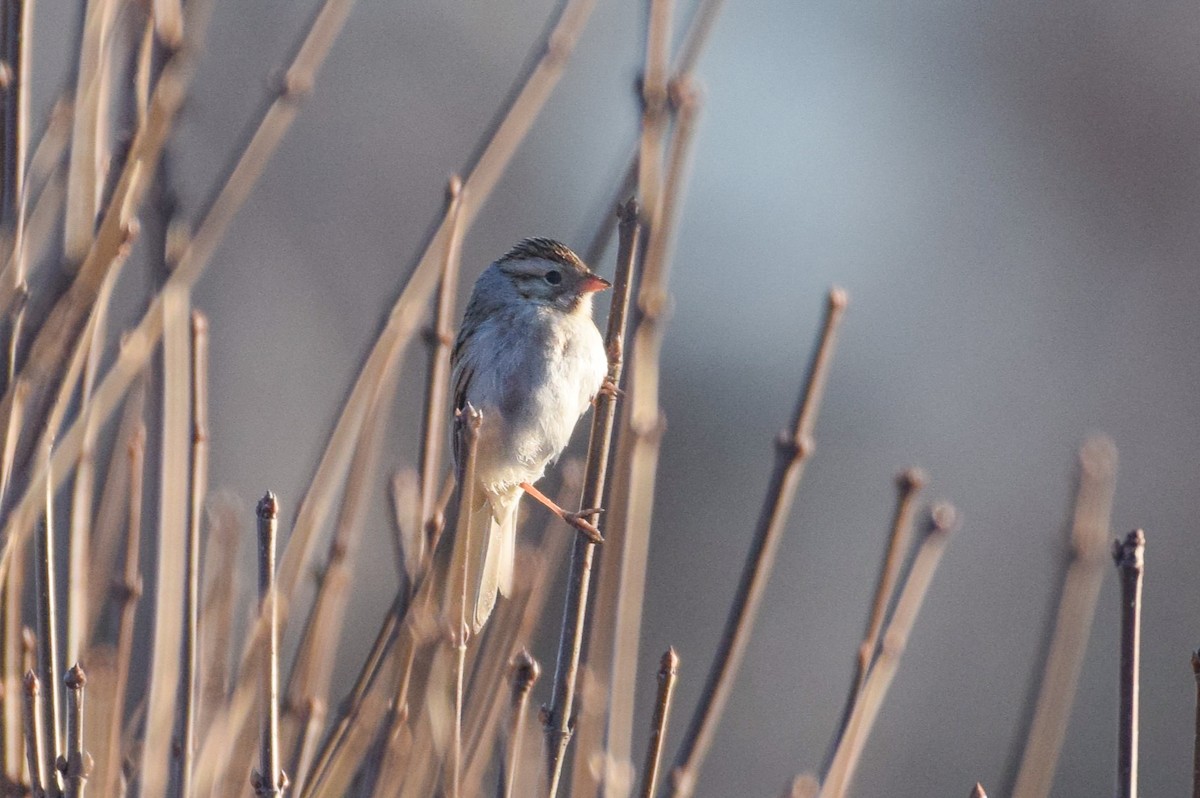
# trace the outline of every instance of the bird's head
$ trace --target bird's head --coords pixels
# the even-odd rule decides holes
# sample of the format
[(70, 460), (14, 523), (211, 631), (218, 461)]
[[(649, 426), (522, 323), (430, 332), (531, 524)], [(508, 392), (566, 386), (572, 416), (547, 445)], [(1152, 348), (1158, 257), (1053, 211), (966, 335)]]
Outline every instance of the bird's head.
[(511, 283), (514, 289), (524, 298), (555, 307), (565, 312), (590, 311), (592, 294), (610, 287), (610, 283), (590, 270), (577, 255), (560, 242), (543, 238), (524, 239), (497, 262), (498, 269)]

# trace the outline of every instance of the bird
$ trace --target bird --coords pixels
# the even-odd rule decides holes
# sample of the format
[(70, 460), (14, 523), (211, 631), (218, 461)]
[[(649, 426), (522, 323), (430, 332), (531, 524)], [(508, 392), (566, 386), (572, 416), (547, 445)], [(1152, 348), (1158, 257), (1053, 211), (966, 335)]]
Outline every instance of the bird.
[[(592, 318), (593, 296), (611, 286), (564, 244), (548, 238), (526, 238), (485, 269), (473, 287), (451, 355), (453, 398), (456, 415), (472, 408), (481, 414), (476, 449), (468, 572), (476, 575), (472, 627), (476, 634), (488, 620), (499, 594), (509, 596), (513, 588), (517, 510), (521, 497), (527, 492), (562, 518), (577, 525), (581, 513), (567, 513), (533, 486), (567, 446), (576, 424), (606, 384), (608, 362), (603, 339)], [(461, 491), (463, 461), (467, 455), (457, 435), (452, 448)]]

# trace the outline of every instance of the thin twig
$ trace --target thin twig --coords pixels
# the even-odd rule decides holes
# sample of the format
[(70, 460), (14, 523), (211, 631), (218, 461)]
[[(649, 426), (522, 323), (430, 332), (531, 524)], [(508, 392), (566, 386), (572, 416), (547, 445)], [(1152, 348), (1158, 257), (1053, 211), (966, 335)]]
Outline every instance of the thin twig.
[(837, 332), (848, 302), (846, 292), (835, 287), (828, 294), (822, 331), (811, 361), (791, 427), (780, 435), (777, 443), (775, 468), (721, 641), (698, 705), (676, 759), (672, 774), (672, 796), (690, 796), (694, 790), (700, 767), (712, 743), (717, 724), (728, 700), (741, 663), (790, 513), (792, 502), (813, 447), (813, 433), (829, 374)]
[(191, 389), (192, 393), (191, 478), (186, 561), (185, 624), (182, 683), (183, 697), (182, 738), (179, 748), (179, 771), (180, 795), (192, 796), (192, 773), (196, 734), (197, 688), (200, 630), (200, 531), (208, 480), (208, 320), (201, 311), (193, 311), (191, 319)]
[(821, 788), (819, 798), (843, 798), (849, 788), (863, 750), (906, 647), (910, 633), (950, 536), (958, 524), (957, 512), (949, 504), (939, 504), (930, 511), (930, 527), (919, 547), (909, 572), (900, 588), (896, 606), (882, 639), (881, 651), (871, 668), (859, 699), (856, 703), (844, 736), (836, 751)]
[(1140, 529), (1131, 531), (1123, 540), (1117, 539), (1113, 544), (1112, 555), (1120, 575), (1121, 589), (1120, 689), (1118, 759), (1118, 786), (1117, 795), (1121, 798), (1138, 798), (1138, 750), (1141, 608), (1144, 565), (1145, 533)]
[(847, 695), (838, 731), (831, 741), (824, 768), (828, 769), (832, 756), (845, 732), (854, 705), (860, 693), (871, 663), (874, 658), (885, 617), (911, 539), (913, 520), (917, 506), (916, 499), (927, 478), (919, 469), (910, 468), (899, 475), (896, 480), (898, 494), (890, 533), (884, 557), (881, 565), (866, 631), (857, 653), (854, 676)]
[(279, 744), (279, 708), (278, 704), (279, 682), (278, 672), (279, 640), (275, 604), (277, 595), (274, 589), (278, 508), (276, 496), (268, 491), (259, 502), (257, 509), (259, 552), (259, 577), (258, 581), (260, 613), (268, 619), (268, 630), (261, 686), (261, 744), (260, 769), (253, 782), (256, 796), (281, 796), (286, 784), (286, 777), (282, 771)]
[(37, 649), (39, 677), (42, 684), (47, 685), (46, 698), (42, 703), (45, 746), (43, 752), (46, 758), (47, 790), (53, 796), (60, 792), (56, 763), (62, 744), (58, 692), (53, 686), (59, 684), (58, 645), (58, 626), (54, 529), (53, 494), (47, 489), (44, 518), (35, 537), (35, 548), (37, 596)]
[(45, 735), (43, 725), (43, 713), (41, 707), (39, 679), (31, 669), (24, 677), (24, 728), (26, 743), (26, 758), (30, 779), (31, 792), (34, 798), (45, 798), (47, 781), (45, 747)]
[(83, 718), (84, 686), (86, 682), (86, 674), (77, 662), (68, 672), (65, 683), (67, 688), (67, 743), (63, 771), (66, 787), (65, 793), (68, 798), (83, 798), (85, 784), (90, 775), (92, 762), (90, 757), (84, 749), (83, 738)]
[(500, 773), (500, 798), (518, 798), (515, 791), (521, 758), (521, 744), (527, 711), (529, 694), (540, 675), (540, 666), (526, 649), (522, 649), (511, 662), (512, 686), (510, 705), (510, 716), (506, 745)]
[(679, 658), (673, 647), (663, 653), (658, 674), (658, 687), (651, 730), (651, 736), (647, 748), (639, 794), (643, 798), (654, 798), (661, 757), (661, 753), (665, 740), (672, 697), (678, 674)]
[(1035, 710), (1025, 740), (1023, 757), (1012, 793), (1013, 798), (1045, 798), (1050, 794), (1055, 770), (1065, 735), (1092, 624), (1103, 575), (1117, 465), (1117, 449), (1107, 437), (1096, 437), (1085, 442), (1079, 451), (1079, 472), (1070, 537), (1070, 557), (1065, 573), (1051, 640), (1046, 658)]
[[(596, 543), (581, 535), (575, 535), (573, 545), (571, 567), (557, 657), (552, 699), (544, 717), (549, 756), (550, 798), (556, 794), (566, 751), (571, 737), (572, 716), (577, 677), (588, 613), (588, 594)], [(613, 294), (605, 339), (606, 350), (609, 362), (606, 383), (614, 389), (620, 385), (624, 364), (624, 337), (640, 237), (637, 204), (631, 200), (620, 208), (620, 242)], [(597, 507), (604, 494), (609, 454), (616, 415), (615, 389), (597, 395), (590, 435), (582, 507)], [(595, 524), (599, 517), (594, 515), (588, 520)]]

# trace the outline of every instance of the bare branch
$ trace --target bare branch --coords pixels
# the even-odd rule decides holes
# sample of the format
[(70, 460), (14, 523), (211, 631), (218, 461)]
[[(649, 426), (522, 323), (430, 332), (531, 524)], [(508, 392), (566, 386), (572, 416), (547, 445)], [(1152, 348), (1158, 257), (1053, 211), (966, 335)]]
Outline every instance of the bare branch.
[(1112, 555), (1120, 574), (1121, 588), (1120, 691), (1118, 757), (1118, 798), (1138, 798), (1138, 750), (1141, 608), (1144, 565), (1145, 533), (1138, 529), (1132, 531), (1122, 540), (1114, 541)]

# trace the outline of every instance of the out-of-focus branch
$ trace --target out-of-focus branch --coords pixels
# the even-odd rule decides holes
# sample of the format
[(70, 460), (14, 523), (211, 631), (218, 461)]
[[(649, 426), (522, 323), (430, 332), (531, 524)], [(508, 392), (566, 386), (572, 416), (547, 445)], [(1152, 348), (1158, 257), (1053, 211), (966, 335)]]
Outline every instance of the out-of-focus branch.
[(175, 288), (167, 291), (164, 298), (163, 372), (158, 541), (154, 601), (153, 629), (145, 738), (140, 769), (140, 795), (145, 798), (165, 795), (170, 779), (183, 646), (186, 583), (185, 566), (188, 532), (188, 478), (190, 443), (192, 437), (191, 408), (191, 364), (190, 297), (186, 291)]
[(1087, 440), (1080, 449), (1078, 483), (1070, 535), (1070, 554), (1033, 718), (1025, 740), (1024, 753), (1012, 794), (1014, 798), (1046, 798), (1050, 793), (1057, 761), (1061, 750), (1094, 616), (1096, 603), (1102, 581), (1117, 463), (1117, 449), (1107, 436)]
[(444, 768), (445, 790), (450, 798), (459, 798), (463, 763), (462, 734), (464, 673), (467, 645), (471, 632), (471, 624), (468, 619), (468, 593), (477, 576), (473, 571), (480, 565), (471, 563), (472, 546), (471, 535), (471, 521), (474, 510), (476, 455), (483, 415), (469, 404), (455, 420), (457, 446), (463, 457), (459, 487), (457, 522), (449, 574), (449, 609), (446, 620), (449, 631), (445, 638), (453, 653), (453, 666), (448, 677), (453, 698), (453, 727), (448, 758)]
[[(669, 274), (700, 107), (700, 96), (686, 76), (672, 83), (670, 97), (678, 113), (667, 150), (667, 170), (655, 208), (640, 209), (649, 226), (630, 347), (629, 396), (622, 418), (610, 523), (621, 526), (622, 547), (609, 547), (620, 560), (620, 574), (613, 615), (613, 639), (604, 782), (606, 794), (624, 795), (632, 785), (624, 775), (633, 773), (632, 746), (638, 655), (660, 445), (667, 423), (659, 403), (661, 350), (670, 307)], [(621, 773), (620, 784), (609, 786), (609, 778)]]
[(417, 540), (429, 540), (436, 537), (444, 519), (434, 517), (441, 481), (441, 465), (448, 401), (451, 347), (454, 341), (453, 319), (461, 261), (463, 227), (461, 214), (462, 198), (462, 180), (454, 175), (449, 183), (449, 206), (446, 218), (449, 231), (443, 259), (433, 323), (430, 333), (432, 345), (426, 402), (421, 461), (419, 518), (425, 532)]
[(540, 676), (540, 668), (537, 661), (523, 648), (512, 662), (512, 691), (510, 705), (510, 719), (500, 777), (500, 798), (517, 798), (515, 789), (521, 757), (521, 743), (527, 710), (529, 693)]

